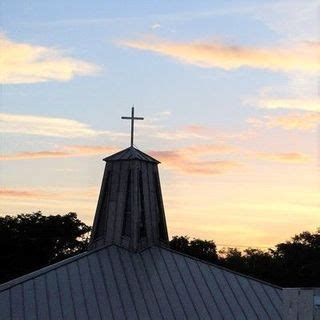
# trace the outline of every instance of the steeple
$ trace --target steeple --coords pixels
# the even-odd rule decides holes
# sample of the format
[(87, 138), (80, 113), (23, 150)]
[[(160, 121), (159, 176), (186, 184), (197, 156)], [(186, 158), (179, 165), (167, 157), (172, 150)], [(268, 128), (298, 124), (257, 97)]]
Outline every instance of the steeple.
[[(104, 159), (106, 163), (103, 179), (96, 211), (92, 233), (89, 248), (91, 249), (103, 246), (109, 244), (116, 244), (133, 251), (138, 251), (153, 245), (166, 245), (168, 242), (168, 237), (158, 169), (158, 165), (160, 162), (132, 146), (123, 150)], [(133, 141), (133, 130), (131, 130), (132, 134), (131, 139), (131, 144)], [(131, 117), (134, 118), (134, 112)]]

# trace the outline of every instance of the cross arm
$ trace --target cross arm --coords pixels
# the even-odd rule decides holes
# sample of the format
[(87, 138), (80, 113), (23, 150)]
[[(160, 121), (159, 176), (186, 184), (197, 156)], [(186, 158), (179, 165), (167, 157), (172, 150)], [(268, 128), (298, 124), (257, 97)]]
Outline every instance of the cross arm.
[(137, 117), (131, 118), (133, 117), (128, 117), (122, 116), (121, 119), (125, 119), (132, 120), (130, 119), (139, 120), (144, 120), (144, 118), (142, 117)]

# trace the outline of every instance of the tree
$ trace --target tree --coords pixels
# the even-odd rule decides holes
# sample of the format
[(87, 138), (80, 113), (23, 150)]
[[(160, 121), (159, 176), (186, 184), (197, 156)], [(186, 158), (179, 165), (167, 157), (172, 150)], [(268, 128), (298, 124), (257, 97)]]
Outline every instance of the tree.
[(236, 249), (231, 248), (220, 251), (219, 262), (226, 267), (231, 269), (278, 285), (284, 287), (316, 287), (320, 286), (320, 229), (314, 233), (306, 232), (306, 231), (292, 237), (290, 241), (277, 244), (274, 249), (270, 249), (265, 251), (249, 248), (241, 252)]
[(273, 283), (276, 283), (276, 278), (279, 273), (278, 267), (276, 262), (270, 251), (263, 251), (259, 249), (253, 248), (247, 248), (242, 252), (237, 249), (233, 248), (228, 248), (220, 251), (221, 256), (219, 258), (220, 263), (224, 266), (232, 270), (263, 280)]
[(31, 214), (20, 214), (16, 216), (10, 216), (0, 217), (0, 283), (33, 271), (86, 250), (88, 242), (88, 238), (91, 228), (77, 218), (76, 213), (70, 213), (63, 215), (52, 215), (46, 216), (39, 212)]
[(275, 261), (281, 266), (282, 272), (281, 279), (278, 280), (281, 285), (292, 286), (320, 286), (320, 228), (314, 234), (306, 231), (292, 237), (291, 241), (284, 242), (276, 245), (276, 249), (271, 251)]
[[(294, 236), (288, 241), (276, 245), (274, 249), (262, 250), (250, 248), (241, 251), (235, 248), (229, 248), (221, 250), (218, 257), (215, 243), (211, 240), (191, 239), (187, 236), (174, 236), (170, 242), (170, 248), (205, 261), (222, 265), (232, 270), (284, 287), (320, 286), (320, 229), (313, 233), (306, 231)], [(0, 217), (0, 283), (4, 282), (82, 252), (87, 249), (91, 228), (77, 218), (76, 213), (70, 213), (63, 215), (43, 215), (40, 211), (32, 214), (22, 214), (15, 216)]]
[(190, 240), (188, 236), (174, 236), (170, 242), (170, 248), (177, 251), (190, 255), (209, 262), (216, 262), (218, 257), (217, 254), (216, 247), (215, 243), (211, 240), (207, 240), (195, 239)]

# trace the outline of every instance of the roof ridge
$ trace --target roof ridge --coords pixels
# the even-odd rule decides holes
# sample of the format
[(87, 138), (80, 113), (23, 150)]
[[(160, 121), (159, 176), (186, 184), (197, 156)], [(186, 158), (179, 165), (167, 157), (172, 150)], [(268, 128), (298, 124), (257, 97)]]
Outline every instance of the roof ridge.
[(147, 250), (151, 248), (158, 248), (163, 249), (182, 256), (189, 258), (208, 265), (212, 267), (215, 267), (224, 271), (226, 271), (234, 274), (240, 276), (250, 279), (275, 288), (278, 289), (282, 290), (283, 288), (274, 284), (268, 282), (251, 276), (247, 275), (241, 273), (227, 268), (211, 262), (206, 261), (201, 259), (172, 249), (168, 247), (162, 246), (154, 246), (148, 248), (144, 249)]

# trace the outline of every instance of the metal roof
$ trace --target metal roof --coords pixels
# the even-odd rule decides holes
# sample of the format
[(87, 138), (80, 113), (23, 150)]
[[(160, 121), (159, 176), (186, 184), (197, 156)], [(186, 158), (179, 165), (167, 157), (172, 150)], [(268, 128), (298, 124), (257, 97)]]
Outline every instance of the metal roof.
[(134, 253), (115, 245), (110, 245), (99, 249), (86, 252), (7, 283), (0, 286), (0, 320), (11, 319), (173, 319), (225, 319), (229, 320), (252, 319), (281, 319), (282, 292), (280, 288), (199, 260), (162, 247), (151, 247), (139, 253)]
[(114, 154), (103, 159), (105, 161), (127, 160), (136, 160), (134, 159), (140, 160), (157, 163), (161, 163), (159, 161), (155, 159), (141, 151), (132, 146), (131, 146)]

